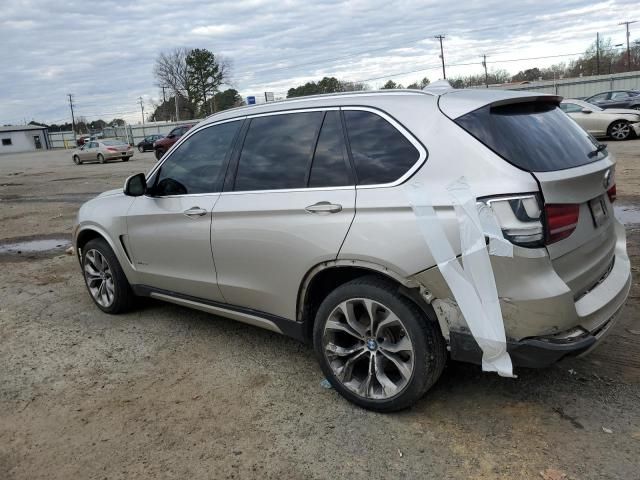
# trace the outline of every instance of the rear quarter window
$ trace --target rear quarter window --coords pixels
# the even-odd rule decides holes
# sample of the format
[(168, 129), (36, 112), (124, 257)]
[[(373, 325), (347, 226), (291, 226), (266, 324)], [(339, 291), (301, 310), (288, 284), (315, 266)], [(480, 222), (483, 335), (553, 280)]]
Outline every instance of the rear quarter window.
[(414, 166), (420, 157), (420, 153), (412, 143), (404, 135), (385, 119), (378, 115), (369, 111), (353, 110), (345, 110), (344, 116), (347, 129), (351, 152), (354, 162), (359, 185), (368, 185), (392, 183), (400, 178)]
[(493, 151), (510, 163), (524, 170), (541, 172), (566, 169), (581, 166), (605, 158), (608, 154), (606, 149), (596, 153), (598, 142), (575, 122), (562, 112), (555, 103), (536, 101), (497, 106), (486, 106), (455, 119), (456, 123)]

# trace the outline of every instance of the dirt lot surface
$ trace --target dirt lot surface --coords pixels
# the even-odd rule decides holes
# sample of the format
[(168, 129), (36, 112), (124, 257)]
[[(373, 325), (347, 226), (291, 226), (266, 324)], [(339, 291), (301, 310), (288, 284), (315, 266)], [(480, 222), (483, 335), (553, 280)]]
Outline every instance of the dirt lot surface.
[[(78, 205), (105, 189), (120, 187), (127, 175), (151, 169), (153, 154), (136, 154), (131, 162), (74, 166), (67, 151), (0, 156), (0, 473), (0, 479), (263, 478), (293, 479), (328, 478), (629, 479), (640, 479), (640, 343), (638, 270), (640, 259), (640, 175), (640, 140), (608, 144), (618, 159), (617, 179), (620, 213), (626, 220), (635, 279), (626, 310), (608, 338), (589, 357), (566, 360), (547, 370), (520, 370), (515, 380), (482, 373), (477, 366), (451, 363), (436, 386), (414, 408), (400, 413), (382, 415), (361, 410), (319, 385), (323, 378), (309, 347), (260, 329), (167, 304), (145, 301), (135, 312), (117, 317), (103, 314), (93, 304), (86, 291), (75, 258), (64, 254)], [(28, 240), (46, 240), (46, 252), (29, 252)]]

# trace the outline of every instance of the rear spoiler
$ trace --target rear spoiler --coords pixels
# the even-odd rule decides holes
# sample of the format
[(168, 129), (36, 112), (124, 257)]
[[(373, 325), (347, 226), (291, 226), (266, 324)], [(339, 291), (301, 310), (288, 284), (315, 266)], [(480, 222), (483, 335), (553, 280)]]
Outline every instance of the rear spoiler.
[(450, 91), (439, 96), (438, 101), (438, 105), (443, 114), (453, 120), (471, 112), (487, 106), (499, 106), (511, 104), (531, 102), (539, 102), (552, 103), (559, 105), (563, 98), (562, 96), (548, 94), (532, 93), (524, 91), (481, 89), (466, 89)]
[(563, 96), (551, 95), (542, 95), (530, 97), (531, 96), (498, 100), (483, 106), (495, 107), (514, 104), (523, 103), (537, 102), (552, 103), (559, 105), (563, 99)]

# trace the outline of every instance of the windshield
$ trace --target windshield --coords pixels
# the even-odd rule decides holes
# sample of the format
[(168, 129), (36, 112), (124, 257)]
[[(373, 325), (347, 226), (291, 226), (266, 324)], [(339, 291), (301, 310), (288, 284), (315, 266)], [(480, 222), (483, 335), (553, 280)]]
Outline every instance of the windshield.
[(574, 121), (562, 112), (555, 103), (543, 102), (525, 102), (499, 106), (487, 106), (457, 118), (455, 122), (489, 148), (513, 165), (528, 171), (540, 172), (567, 169), (587, 164), (605, 158), (608, 154), (605, 148), (599, 148), (600, 144)]

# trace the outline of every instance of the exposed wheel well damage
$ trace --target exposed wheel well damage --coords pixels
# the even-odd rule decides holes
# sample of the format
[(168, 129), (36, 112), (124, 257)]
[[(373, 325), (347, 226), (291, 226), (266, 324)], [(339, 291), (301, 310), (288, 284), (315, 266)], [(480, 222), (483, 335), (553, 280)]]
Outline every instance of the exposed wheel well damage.
[(413, 301), (424, 313), (429, 320), (438, 323), (437, 317), (433, 309), (426, 299), (429, 295), (424, 295), (418, 285), (395, 274), (382, 267), (374, 266), (348, 261), (337, 261), (324, 264), (311, 270), (301, 286), (298, 299), (297, 320), (303, 323), (305, 339), (309, 342), (312, 338), (313, 326), (318, 308), (328, 294), (340, 286), (354, 279), (366, 276), (378, 277), (398, 287), (398, 292)]
[(105, 238), (101, 234), (94, 230), (89, 229), (85, 229), (78, 233), (76, 244), (77, 249), (81, 251), (87, 243), (91, 240), (95, 238)]

